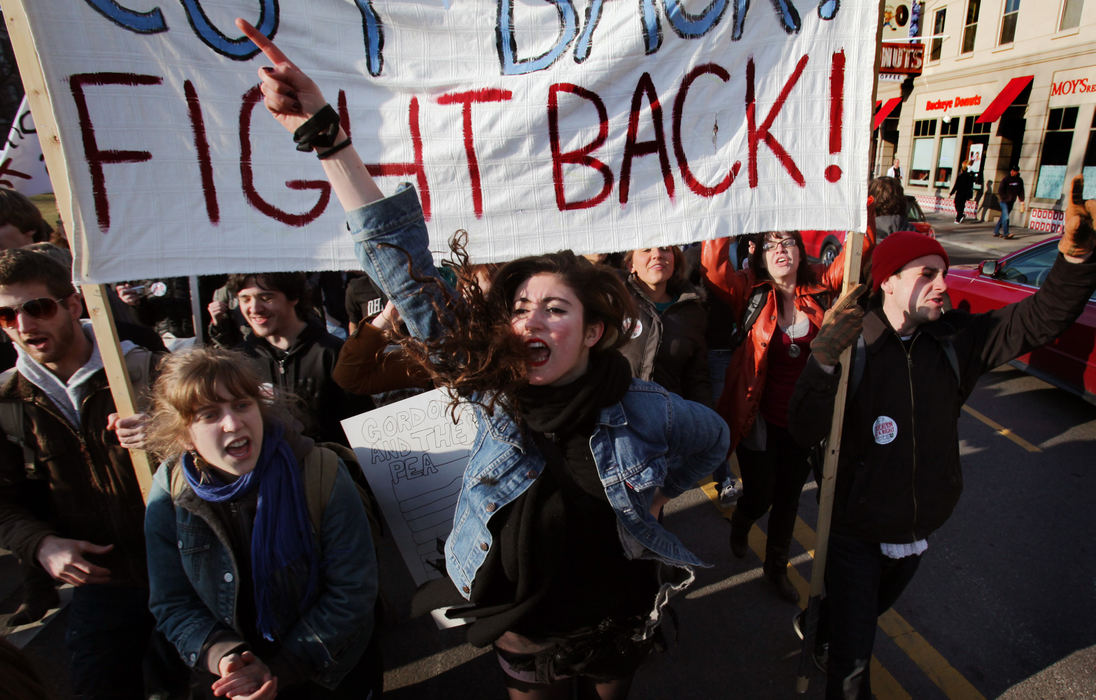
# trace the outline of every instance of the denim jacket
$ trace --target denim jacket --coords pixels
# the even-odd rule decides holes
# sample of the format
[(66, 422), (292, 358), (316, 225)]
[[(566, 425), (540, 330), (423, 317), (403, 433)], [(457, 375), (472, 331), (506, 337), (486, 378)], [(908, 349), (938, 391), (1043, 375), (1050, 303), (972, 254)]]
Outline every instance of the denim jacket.
[[(237, 613), (237, 597), (252, 593), (240, 590), (236, 557), (249, 554), (231, 551), (225, 528), (210, 506), (187, 485), (173, 498), (171, 494), (171, 472), (179, 468), (177, 458), (164, 462), (156, 473), (147, 504), (145, 527), (150, 586), (150, 607), (158, 627), (192, 668), (202, 663), (202, 648), (214, 633), (235, 635), (242, 641), (256, 638), (256, 631), (240, 629)], [(322, 518), (322, 530), (316, 537), (321, 562), (320, 591), (308, 611), (278, 617), (276, 638), (297, 667), (308, 669), (310, 681), (332, 689), (356, 665), (372, 638), (374, 604), (378, 590), (377, 563), (366, 514), (355, 486), (341, 461)]]
[[(690, 582), (692, 565), (706, 565), (684, 547), (677, 537), (665, 530), (649, 512), (657, 488), (670, 498), (680, 495), (725, 460), (730, 435), (726, 423), (710, 409), (672, 394), (652, 383), (634, 379), (621, 402), (602, 408), (589, 444), (606, 495), (617, 516), (618, 531), (625, 554), (630, 558), (647, 557), (688, 570)], [(478, 430), (470, 454), (445, 551), (448, 575), (466, 598), (470, 595), (473, 580), (493, 541), (487, 524), (494, 513), (523, 493), (543, 471), (546, 460), (534, 443), (523, 436), (520, 426), (501, 410), (491, 418), (476, 404)], [(397, 246), (408, 254), (417, 277), (437, 276), (428, 248), (428, 238), (418, 198), (411, 187), (403, 187), (394, 195), (348, 213), (348, 224), (362, 267), (396, 305), (411, 334), (424, 339), (441, 332), (431, 299), (431, 290), (407, 276), (407, 256)]]

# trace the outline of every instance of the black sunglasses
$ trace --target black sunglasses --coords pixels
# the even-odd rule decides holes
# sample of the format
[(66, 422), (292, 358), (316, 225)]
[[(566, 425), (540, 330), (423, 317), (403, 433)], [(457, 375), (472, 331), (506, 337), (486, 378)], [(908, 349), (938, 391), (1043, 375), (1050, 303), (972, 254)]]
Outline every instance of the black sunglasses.
[(0, 327), (7, 328), (15, 327), (20, 310), (35, 319), (50, 319), (56, 314), (60, 303), (68, 296), (56, 299), (45, 297), (32, 299), (17, 305), (0, 307)]

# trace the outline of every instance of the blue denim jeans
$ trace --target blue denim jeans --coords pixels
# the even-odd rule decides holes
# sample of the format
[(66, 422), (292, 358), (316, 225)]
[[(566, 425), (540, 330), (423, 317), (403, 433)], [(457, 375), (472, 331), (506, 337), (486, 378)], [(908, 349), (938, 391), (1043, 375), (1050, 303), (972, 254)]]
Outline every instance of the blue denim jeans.
[(1000, 206), (1000, 216), (994, 227), (994, 234), (997, 236), (1003, 227), (1003, 232), (999, 235), (1007, 236), (1009, 233), (1009, 217), (1012, 204), (1002, 201), (999, 202)]
[(826, 569), (826, 629), (822, 631), (830, 645), (826, 692), (826, 700), (871, 700), (869, 669), (878, 617), (893, 605), (915, 574), (921, 557), (912, 556), (901, 559), (891, 559), (882, 554), (878, 543), (830, 533)]

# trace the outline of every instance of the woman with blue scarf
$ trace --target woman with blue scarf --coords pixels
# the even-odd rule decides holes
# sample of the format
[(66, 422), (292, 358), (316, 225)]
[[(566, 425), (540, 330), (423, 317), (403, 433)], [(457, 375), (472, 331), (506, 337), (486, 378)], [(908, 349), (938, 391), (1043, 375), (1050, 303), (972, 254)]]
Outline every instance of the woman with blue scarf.
[(366, 513), (345, 465), (333, 453), (285, 427), (292, 424), (281, 403), (267, 398), (249, 360), (238, 353), (215, 349), (200, 349), (167, 358), (154, 389), (149, 445), (156, 454), (170, 455), (158, 469), (148, 501), (145, 524), (150, 578), (150, 607), (159, 627), (194, 672), (196, 696), (256, 700), (272, 698), (362, 698), (380, 692), (380, 659), (372, 645), (378, 570)]

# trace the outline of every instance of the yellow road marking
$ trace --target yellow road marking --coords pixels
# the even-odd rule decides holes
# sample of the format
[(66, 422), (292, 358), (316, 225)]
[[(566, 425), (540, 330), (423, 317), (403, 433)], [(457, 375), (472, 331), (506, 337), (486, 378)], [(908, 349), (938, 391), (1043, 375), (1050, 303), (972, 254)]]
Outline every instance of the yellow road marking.
[(945, 694), (948, 698), (966, 700), (984, 700), (984, 696), (965, 678), (895, 610), (891, 609), (879, 617), (879, 627), (889, 637), (913, 660)]
[(998, 434), (1012, 441), (1027, 451), (1034, 453), (1043, 452), (1040, 448), (1028, 442), (1011, 431), (978, 411), (964, 404), (962, 408), (976, 419), (983, 423), (992, 429)]
[[(879, 617), (879, 627), (922, 671), (948, 698), (962, 700), (984, 700), (984, 696), (899, 614), (892, 609)], [(871, 663), (872, 693), (881, 700), (909, 700), (911, 696), (888, 670), (873, 656)], [(794, 533), (795, 539), (807, 552), (810, 558), (814, 559), (815, 531), (801, 518), (797, 517)], [(809, 596), (809, 581), (792, 565), (788, 571), (789, 578), (801, 596), (800, 608), (804, 607)], [(749, 547), (759, 559), (764, 559), (766, 536), (755, 524), (749, 534)], [(701, 485), (704, 493), (720, 511), (722, 517), (729, 519), (734, 509), (720, 505), (714, 481)], [(1012, 435), (1022, 445), (1029, 445), (1034, 452), (1041, 450)], [(1000, 434), (1011, 436), (1006, 429), (997, 427)], [(994, 426), (988, 418), (983, 421)]]
[(870, 677), (873, 695), (880, 700), (908, 700), (913, 697), (904, 689), (893, 675), (882, 666), (873, 655), (870, 666)]

